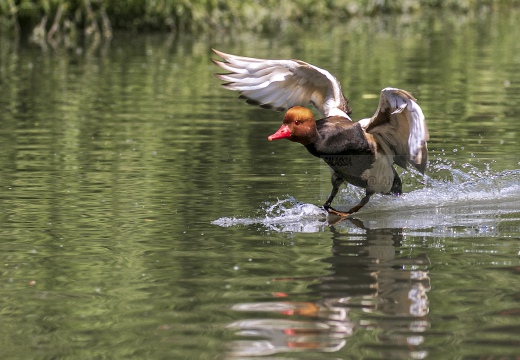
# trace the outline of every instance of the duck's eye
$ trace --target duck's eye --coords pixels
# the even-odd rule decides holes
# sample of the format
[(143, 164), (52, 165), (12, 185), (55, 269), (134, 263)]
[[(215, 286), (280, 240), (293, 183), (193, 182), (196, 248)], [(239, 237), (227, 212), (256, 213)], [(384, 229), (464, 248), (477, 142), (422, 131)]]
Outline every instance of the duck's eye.
[(296, 120), (295, 123), (295, 125), (300, 125), (300, 121), (298, 120)]

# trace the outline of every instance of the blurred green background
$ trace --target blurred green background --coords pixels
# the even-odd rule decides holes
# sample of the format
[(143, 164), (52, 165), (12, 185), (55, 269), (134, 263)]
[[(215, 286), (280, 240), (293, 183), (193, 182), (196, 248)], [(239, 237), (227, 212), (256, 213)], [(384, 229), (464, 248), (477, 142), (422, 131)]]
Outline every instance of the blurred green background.
[(511, 7), (520, 7), (520, 0), (288, 0), (284, 1), (272, 0), (250, 0), (246, 1), (226, 0), (133, 0), (119, 1), (97, 0), (1, 0), (0, 5), (0, 27), (2, 31), (17, 35), (28, 32), (36, 41), (46, 38), (60, 40), (58, 36), (67, 36), (68, 41), (76, 39), (79, 33), (103, 35), (109, 37), (114, 29), (151, 30), (160, 30), (173, 32), (204, 33), (210, 31), (232, 32), (249, 30), (265, 32), (274, 32), (289, 26), (307, 26), (313, 23), (325, 21), (329, 23), (342, 22), (354, 17), (371, 16), (386, 14), (427, 12), (436, 9), (444, 9), (451, 12), (476, 13), (500, 10), (505, 11)]

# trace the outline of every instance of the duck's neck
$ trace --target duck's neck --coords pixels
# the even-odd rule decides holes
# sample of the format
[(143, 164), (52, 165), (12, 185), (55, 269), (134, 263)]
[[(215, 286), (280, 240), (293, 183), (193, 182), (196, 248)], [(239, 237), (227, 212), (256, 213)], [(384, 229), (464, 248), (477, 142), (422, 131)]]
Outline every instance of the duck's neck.
[(311, 143), (311, 144), (304, 145), (307, 150), (308, 150), (310, 154), (316, 157), (321, 157), (322, 154), (318, 152), (318, 150), (316, 148), (315, 143)]

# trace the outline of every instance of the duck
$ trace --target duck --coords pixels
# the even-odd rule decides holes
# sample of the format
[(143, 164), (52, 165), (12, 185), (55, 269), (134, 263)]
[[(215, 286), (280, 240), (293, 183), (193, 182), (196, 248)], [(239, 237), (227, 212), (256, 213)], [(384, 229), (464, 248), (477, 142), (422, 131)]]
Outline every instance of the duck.
[[(417, 101), (408, 91), (397, 88), (387, 87), (381, 90), (377, 109), (371, 117), (355, 121), (351, 120), (352, 108), (344, 95), (339, 81), (328, 71), (303, 61), (290, 59), (264, 59), (233, 55), (212, 49), (218, 58), (211, 58), (211, 62), (227, 72), (215, 74), (225, 89), (239, 92), (241, 98), (249, 104), (272, 110), (285, 112), (280, 128), (266, 139), (270, 141), (285, 139), (302, 144), (310, 154), (323, 160), (331, 169), (332, 190), (322, 207), (329, 213), (342, 217), (347, 217), (357, 212), (368, 203), (371, 196), (377, 193), (398, 196), (402, 194), (402, 181), (393, 165), (406, 169), (411, 165), (424, 175), (428, 158), (427, 143), (429, 135), (423, 112)], [(339, 211), (331, 206), (340, 188), (345, 182), (364, 189), (366, 194), (358, 203), (347, 211)], [(311, 106), (320, 114), (320, 119), (315, 119)]]

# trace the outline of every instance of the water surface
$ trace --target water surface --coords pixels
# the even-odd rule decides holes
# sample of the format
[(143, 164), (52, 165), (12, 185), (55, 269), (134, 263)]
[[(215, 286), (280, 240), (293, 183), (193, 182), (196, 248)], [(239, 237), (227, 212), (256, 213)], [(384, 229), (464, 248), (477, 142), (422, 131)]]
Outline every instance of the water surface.
[[(284, 358), (325, 359), (377, 358), (382, 359), (512, 359), (519, 355), (520, 295), (518, 288), (520, 231), (520, 167), (518, 155), (518, 109), (520, 105), (520, 45), (517, 41), (520, 13), (488, 13), (477, 18), (433, 13), (420, 16), (361, 20), (330, 28), (288, 29), (277, 37), (243, 34), (195, 39), (118, 34), (109, 45), (58, 51), (4, 41), (0, 51), (0, 221), (2, 350), (6, 358), (280, 359)], [(354, 120), (369, 116), (376, 110), (379, 91), (388, 85), (407, 89), (418, 98), (430, 128), (430, 159), (425, 180), (412, 170), (401, 171), (406, 195), (399, 197), (376, 195), (358, 215), (340, 222), (327, 218), (321, 207), (330, 189), (328, 168), (299, 145), (285, 141), (270, 143), (265, 138), (278, 128), (283, 114), (255, 108), (237, 99), (237, 94), (219, 88), (209, 48), (256, 57), (299, 58), (332, 71), (340, 81), (354, 109)], [(361, 198), (364, 192), (349, 186), (337, 196), (337, 207), (347, 209)]]

